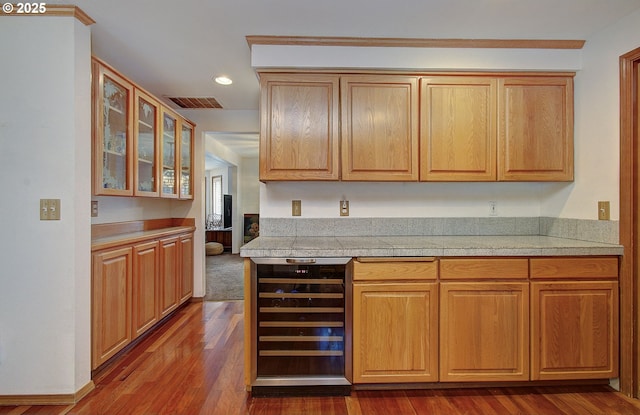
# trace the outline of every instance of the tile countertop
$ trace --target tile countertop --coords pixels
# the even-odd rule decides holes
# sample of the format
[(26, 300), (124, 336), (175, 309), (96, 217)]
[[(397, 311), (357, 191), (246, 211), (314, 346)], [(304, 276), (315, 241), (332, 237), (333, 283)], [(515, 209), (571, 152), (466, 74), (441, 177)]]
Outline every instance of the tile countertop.
[(274, 257), (279, 258), (294, 257), (356, 257), (360, 256), (379, 257), (408, 256), (434, 256), (438, 257), (457, 256), (576, 256), (623, 255), (623, 247), (620, 245), (544, 236), (362, 236), (340, 237), (265, 237), (261, 236), (244, 245), (240, 250), (241, 257)]

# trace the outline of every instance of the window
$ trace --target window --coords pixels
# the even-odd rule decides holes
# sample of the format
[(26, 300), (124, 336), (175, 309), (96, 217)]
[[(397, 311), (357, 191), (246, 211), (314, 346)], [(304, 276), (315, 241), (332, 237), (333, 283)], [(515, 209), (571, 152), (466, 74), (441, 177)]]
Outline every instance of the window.
[(222, 190), (222, 176), (213, 176), (212, 179), (212, 212), (216, 218), (222, 218), (223, 209), (222, 202), (223, 195)]

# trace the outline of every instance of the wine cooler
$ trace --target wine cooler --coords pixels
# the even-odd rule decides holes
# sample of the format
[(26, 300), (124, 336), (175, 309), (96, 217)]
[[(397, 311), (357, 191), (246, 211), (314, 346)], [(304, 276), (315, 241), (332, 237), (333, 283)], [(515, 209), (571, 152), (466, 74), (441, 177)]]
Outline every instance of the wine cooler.
[(266, 386), (269, 390), (290, 391), (294, 388), (314, 387), (329, 394), (348, 394), (350, 390), (351, 344), (351, 331), (349, 323), (351, 319), (351, 282), (347, 265), (352, 258), (254, 258), (252, 281), (253, 287), (253, 323), (255, 381), (252, 392), (263, 391)]

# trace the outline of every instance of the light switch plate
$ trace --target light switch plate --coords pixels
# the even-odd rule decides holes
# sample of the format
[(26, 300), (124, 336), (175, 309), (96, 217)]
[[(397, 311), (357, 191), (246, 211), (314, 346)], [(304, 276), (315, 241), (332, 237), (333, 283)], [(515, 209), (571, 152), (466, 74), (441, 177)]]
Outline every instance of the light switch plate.
[(40, 220), (60, 220), (60, 199), (40, 199)]
[(598, 219), (601, 220), (610, 220), (610, 202), (608, 201), (599, 201), (598, 204)]

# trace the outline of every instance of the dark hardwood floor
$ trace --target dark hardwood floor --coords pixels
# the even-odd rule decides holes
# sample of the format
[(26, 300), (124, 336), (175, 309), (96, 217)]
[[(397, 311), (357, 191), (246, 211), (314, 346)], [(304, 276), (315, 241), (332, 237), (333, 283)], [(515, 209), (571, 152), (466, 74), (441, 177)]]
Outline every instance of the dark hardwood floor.
[(96, 389), (75, 406), (0, 406), (0, 415), (38, 414), (51, 415), (231, 415), (239, 414), (272, 415), (405, 415), (424, 414), (447, 415), (548, 415), (564, 414), (621, 415), (640, 415), (640, 401), (627, 398), (605, 386), (460, 389), (444, 390), (354, 391), (350, 397), (252, 398), (243, 388), (243, 302), (193, 303), (182, 309), (168, 322), (110, 367), (95, 378)]

